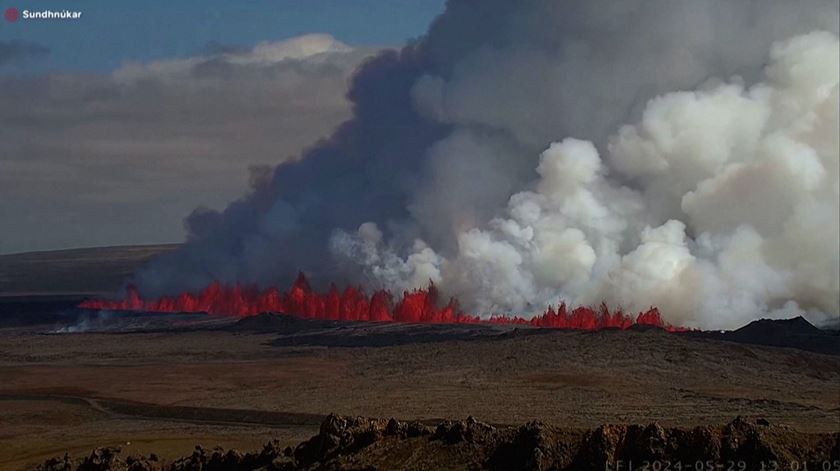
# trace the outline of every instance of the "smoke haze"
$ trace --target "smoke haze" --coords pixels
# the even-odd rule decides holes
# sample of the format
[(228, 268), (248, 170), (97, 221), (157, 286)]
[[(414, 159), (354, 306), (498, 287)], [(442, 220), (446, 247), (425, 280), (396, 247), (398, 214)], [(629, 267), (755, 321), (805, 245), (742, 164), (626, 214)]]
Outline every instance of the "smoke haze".
[(328, 139), (316, 144), (296, 159), (254, 179), (254, 191), (221, 212), (197, 211), (188, 218), (188, 244), (137, 273), (142, 291), (154, 295), (201, 288), (214, 280), (285, 285), (301, 268), (316, 282), (338, 281), (400, 291), (436, 283), (445, 294), (458, 297), (463, 307), (475, 313), (538, 313), (549, 303), (596, 304), (602, 300), (635, 312), (656, 304), (670, 323), (707, 328), (729, 328), (760, 316), (787, 316), (805, 310), (815, 322), (837, 313), (840, 290), (838, 147), (838, 5), (836, 1), (654, 1), (522, 2), (452, 0), (424, 37), (400, 51), (386, 51), (357, 70), (348, 96), (355, 114)]
[[(55, 71), (0, 75), (0, 253), (79, 247), (177, 242), (184, 239), (183, 218), (196, 207), (222, 208), (248, 189), (249, 167), (272, 167), (285, 160), (297, 158), (301, 150), (329, 134), (339, 124), (352, 116), (349, 104), (344, 96), (352, 73), (361, 62), (377, 50), (351, 48), (327, 35), (309, 35), (238, 49), (210, 44), (207, 51), (181, 58), (146, 62), (128, 62), (113, 71)], [(47, 50), (35, 43), (0, 41), (0, 68), (17, 68), (21, 54)]]

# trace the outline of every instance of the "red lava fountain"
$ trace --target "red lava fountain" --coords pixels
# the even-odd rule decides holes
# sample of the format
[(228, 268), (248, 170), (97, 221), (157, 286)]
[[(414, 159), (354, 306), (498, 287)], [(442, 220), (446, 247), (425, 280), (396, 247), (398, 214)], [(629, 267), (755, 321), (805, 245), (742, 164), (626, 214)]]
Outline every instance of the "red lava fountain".
[(535, 327), (586, 330), (609, 328), (627, 329), (634, 325), (656, 326), (672, 332), (685, 330), (684, 328), (672, 326), (663, 321), (658, 309), (652, 308), (633, 317), (618, 310), (611, 313), (604, 303), (598, 309), (580, 307), (570, 310), (562, 303), (556, 310), (550, 306), (543, 314), (527, 319), (519, 316), (499, 315), (485, 319), (459, 311), (457, 300), (452, 299), (443, 307), (439, 307), (437, 290), (433, 284), (427, 289), (405, 292), (400, 300), (394, 304), (392, 295), (386, 291), (378, 291), (369, 297), (359, 288), (348, 287), (342, 293), (333, 285), (325, 295), (312, 290), (305, 276), (301, 273), (288, 292), (281, 292), (276, 287), (265, 290), (237, 285), (227, 286), (215, 281), (198, 294), (183, 293), (175, 297), (164, 297), (154, 300), (142, 299), (135, 287), (129, 285), (126, 298), (119, 300), (86, 300), (78, 306), (87, 309), (178, 313), (182, 312), (191, 313), (202, 312), (243, 317), (266, 312), (280, 312), (308, 319), (358, 321), (450, 324), (455, 323), (482, 323), (527, 325)]

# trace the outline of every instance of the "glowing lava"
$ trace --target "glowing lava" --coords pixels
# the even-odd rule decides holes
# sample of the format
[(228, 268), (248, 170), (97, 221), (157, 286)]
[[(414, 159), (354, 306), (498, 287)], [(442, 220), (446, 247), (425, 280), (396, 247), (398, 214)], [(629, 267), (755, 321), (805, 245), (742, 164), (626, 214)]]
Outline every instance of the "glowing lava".
[(562, 303), (556, 310), (551, 306), (542, 314), (528, 319), (518, 316), (499, 315), (485, 319), (460, 311), (457, 301), (452, 299), (444, 307), (439, 307), (437, 290), (433, 284), (428, 289), (406, 292), (395, 305), (392, 296), (388, 291), (377, 291), (369, 298), (362, 289), (348, 287), (342, 293), (333, 285), (325, 295), (312, 290), (305, 276), (301, 273), (288, 292), (281, 292), (275, 288), (265, 290), (237, 285), (227, 286), (215, 281), (198, 294), (183, 293), (175, 297), (164, 297), (154, 300), (144, 300), (134, 286), (128, 286), (126, 298), (119, 300), (86, 300), (78, 307), (102, 310), (139, 311), (177, 313), (182, 312), (193, 313), (197, 312), (244, 317), (266, 312), (280, 312), (309, 319), (419, 323), (481, 323), (529, 325), (534, 327), (589, 330), (608, 328), (626, 329), (634, 325), (656, 326), (672, 332), (686, 329), (665, 324), (657, 308), (652, 308), (633, 317), (618, 310), (611, 313), (604, 303), (597, 310), (587, 307), (580, 307), (570, 310)]

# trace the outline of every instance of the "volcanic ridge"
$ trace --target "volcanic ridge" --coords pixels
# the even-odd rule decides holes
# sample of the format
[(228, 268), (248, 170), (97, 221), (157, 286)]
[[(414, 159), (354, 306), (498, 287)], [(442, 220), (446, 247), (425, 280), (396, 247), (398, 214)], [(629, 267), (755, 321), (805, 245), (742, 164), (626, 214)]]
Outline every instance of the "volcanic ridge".
[(669, 467), (674, 464), (711, 469), (729, 464), (740, 469), (819, 469), (840, 457), (840, 433), (804, 434), (771, 424), (763, 419), (750, 420), (739, 417), (724, 426), (705, 426), (688, 429), (664, 428), (655, 422), (648, 425), (604, 425), (592, 430), (565, 429), (534, 421), (517, 427), (492, 425), (478, 421), (471, 417), (460, 421), (443, 421), (435, 427), (419, 422), (329, 415), (322, 423), (318, 434), (294, 447), (284, 447), (277, 441), (269, 441), (262, 450), (244, 453), (234, 449), (226, 450), (219, 447), (209, 450), (197, 445), (191, 455), (169, 462), (159, 459), (156, 455), (119, 457), (120, 448), (98, 448), (82, 460), (73, 460), (68, 455), (49, 459), (34, 469), (41, 471), (91, 470), (180, 471), (200, 469), (217, 470), (309, 470), (446, 469), (547, 470), (613, 469), (633, 463), (642, 466), (654, 463)]

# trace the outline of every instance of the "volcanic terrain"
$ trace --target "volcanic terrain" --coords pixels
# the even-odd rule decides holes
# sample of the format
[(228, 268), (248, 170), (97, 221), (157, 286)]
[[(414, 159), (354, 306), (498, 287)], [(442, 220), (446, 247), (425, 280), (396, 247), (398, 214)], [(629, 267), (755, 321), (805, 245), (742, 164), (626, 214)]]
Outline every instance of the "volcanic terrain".
[[(817, 352), (805, 350), (811, 345), (837, 345), (835, 333), (822, 331), (799, 319), (787, 322), (763, 321), (728, 334), (695, 332), (671, 333), (651, 326), (585, 331), (534, 328), (521, 325), (473, 324), (426, 324), (317, 320), (270, 313), (243, 318), (206, 315), (83, 310), (68, 303), (42, 303), (43, 297), (7, 297), (1, 305), (3, 322), (0, 336), (0, 469), (30, 469), (56, 456), (77, 461), (98, 447), (121, 447), (120, 457), (155, 455), (160, 464), (194, 456), (196, 444), (204, 447), (198, 459), (212, 460), (214, 446), (257, 451), (270, 441), (277, 458), (312, 437), (324, 435), (322, 423), (328, 414), (383, 418), (373, 423), (386, 427), (388, 418), (419, 422), (432, 428), (418, 437), (388, 435), (382, 428), (359, 454), (344, 449), (339, 464), (389, 466), (381, 457), (417, 450), (418, 462), (436, 456), (460, 456), (467, 461), (447, 462), (454, 468), (490, 466), (493, 455), (502, 460), (522, 433), (527, 447), (530, 427), (537, 427), (549, 460), (567, 466), (595, 433), (615, 433), (635, 439), (649, 432), (673, 438), (697, 426), (708, 432), (712, 444), (723, 446), (736, 431), (787, 457), (837, 454), (830, 445), (840, 430), (840, 358), (831, 347)], [(448, 444), (436, 438), (441, 421), (462, 420), (471, 415), (495, 427), (491, 433), (467, 420), (462, 427), (479, 427), (483, 435)], [(343, 419), (358, 429), (369, 422)], [(93, 458), (101, 461), (110, 451), (100, 450)], [(458, 454), (463, 446), (473, 450), (469, 455)], [(598, 428), (605, 424), (619, 424), (616, 428)]]

